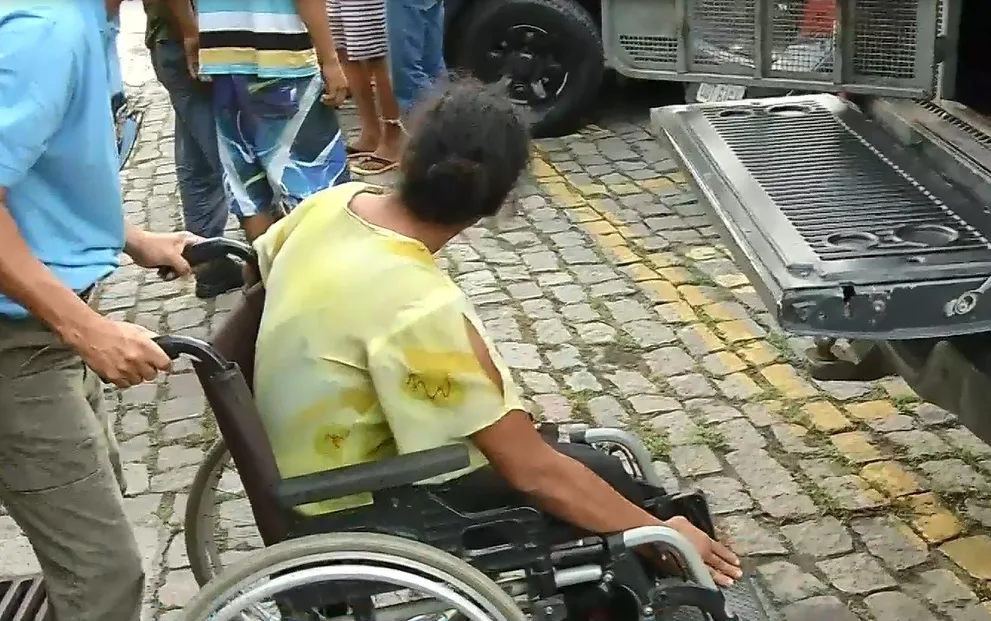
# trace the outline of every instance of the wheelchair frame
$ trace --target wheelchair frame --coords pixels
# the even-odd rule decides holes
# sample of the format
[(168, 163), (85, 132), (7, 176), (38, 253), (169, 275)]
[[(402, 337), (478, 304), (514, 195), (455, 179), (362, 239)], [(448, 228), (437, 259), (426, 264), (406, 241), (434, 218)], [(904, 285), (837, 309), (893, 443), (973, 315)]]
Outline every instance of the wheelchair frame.
[[(418, 482), (468, 467), (468, 448), (459, 444), (287, 479), (280, 477), (251, 391), (237, 363), (206, 342), (186, 336), (162, 336), (156, 341), (171, 358), (189, 356), (240, 476), (260, 535), (268, 550), (296, 541), (345, 536), (366, 537), (370, 532), (415, 541), (467, 563), (472, 569), (490, 577), (523, 570), (524, 577), (499, 584), (511, 595), (526, 596), (532, 619), (562, 621), (568, 614), (564, 590), (584, 584), (631, 597), (641, 621), (653, 621), (655, 610), (691, 606), (717, 621), (735, 619), (699, 555), (683, 535), (666, 526), (643, 527), (607, 536), (578, 536), (567, 545), (553, 545), (548, 536), (546, 517), (533, 507), (521, 506), (472, 513), (460, 512), (443, 501), (444, 486), (417, 486)], [(371, 598), (383, 592), (374, 579), (369, 586), (354, 565), (332, 565), (325, 567), (308, 565), (281, 576), (277, 568), (268, 568), (269, 583), (235, 599), (242, 604), (261, 598), (274, 589), (290, 588), (294, 609), (314, 610), (347, 603), (358, 621), (380, 617), (370, 614)], [(661, 487), (648, 450), (636, 436), (620, 429), (580, 429), (569, 432), (569, 441), (616, 446), (625, 453), (644, 483)], [(647, 509), (662, 519), (682, 514), (697, 526), (715, 536), (704, 494), (696, 492), (655, 498)], [(659, 583), (649, 576), (633, 548), (652, 543), (677, 562), (688, 580), (668, 579)], [(187, 257), (193, 265), (231, 254), (251, 263), (256, 261), (250, 247), (228, 240), (210, 240), (188, 248)], [(304, 516), (293, 509), (301, 505), (359, 494), (372, 493), (373, 504), (319, 516)], [(466, 548), (465, 535), (482, 528), (500, 533), (502, 544), (479, 549)], [(323, 582), (342, 579), (346, 582), (328, 586)], [(215, 612), (210, 619), (233, 618)]]

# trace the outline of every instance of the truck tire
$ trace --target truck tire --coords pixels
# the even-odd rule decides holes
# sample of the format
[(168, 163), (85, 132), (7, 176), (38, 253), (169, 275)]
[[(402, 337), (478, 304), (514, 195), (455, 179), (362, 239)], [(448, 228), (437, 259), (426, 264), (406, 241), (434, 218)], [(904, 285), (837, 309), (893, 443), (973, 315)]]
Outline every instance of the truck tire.
[(507, 90), (516, 102), (527, 107), (526, 113), (534, 136), (560, 135), (577, 129), (597, 96), (604, 72), (602, 41), (597, 22), (582, 6), (571, 0), (476, 0), (462, 20), (458, 19), (460, 33), (449, 33), (454, 49), (454, 65), (469, 71), (484, 82), (495, 83), (512, 75), (517, 84), (539, 84), (544, 96), (535, 88), (516, 88), (507, 84)]

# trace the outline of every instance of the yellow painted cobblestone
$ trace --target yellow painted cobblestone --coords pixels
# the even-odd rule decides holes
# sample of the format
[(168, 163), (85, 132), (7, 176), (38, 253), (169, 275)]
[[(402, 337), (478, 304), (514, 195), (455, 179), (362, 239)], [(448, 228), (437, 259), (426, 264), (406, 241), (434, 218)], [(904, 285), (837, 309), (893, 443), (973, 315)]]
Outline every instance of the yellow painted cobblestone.
[[(667, 303), (661, 304), (655, 307), (655, 311), (663, 318), (670, 323), (685, 324), (696, 323), (699, 319), (693, 308), (683, 301), (678, 300)], [(714, 334), (712, 338), (716, 338)]]
[(687, 303), (694, 307), (702, 307), (712, 303), (713, 302), (700, 287), (693, 285), (683, 285), (677, 288), (681, 296)]
[(725, 345), (721, 339), (703, 324), (695, 324), (687, 327), (686, 330), (693, 332), (698, 341), (705, 346), (707, 353), (711, 353), (725, 349)]
[(647, 297), (656, 303), (680, 302), (682, 301), (677, 288), (669, 282), (664, 280), (652, 280), (641, 283)]
[(650, 280), (659, 280), (661, 277), (657, 272), (641, 262), (639, 262), (624, 267), (623, 271), (630, 276), (634, 282), (642, 282)]
[(599, 220), (589, 221), (582, 223), (582, 228), (594, 235), (605, 235), (617, 232), (616, 231), (615, 227), (605, 219), (597, 219)]
[(861, 471), (861, 476), (871, 484), (882, 491), (888, 496), (894, 498), (905, 496), (923, 491), (919, 478), (912, 472), (904, 468), (900, 463), (893, 461), (881, 461), (865, 465)]
[(853, 431), (851, 432), (840, 433), (830, 437), (832, 444), (842, 453), (845, 458), (854, 463), (858, 464), (881, 460), (883, 457), (878, 448), (871, 443), (867, 434), (861, 432)]
[(805, 399), (817, 395), (816, 389), (798, 375), (792, 366), (784, 364), (777, 364), (761, 369), (761, 375), (785, 397), (789, 399)]
[(776, 362), (780, 359), (780, 353), (775, 349), (769, 346), (763, 341), (755, 341), (755, 342), (744, 344), (736, 350), (741, 357), (753, 366), (760, 367)]
[(678, 257), (672, 253), (666, 252), (657, 252), (648, 255), (646, 258), (655, 268), (661, 268), (673, 266), (680, 264)]
[(955, 563), (973, 577), (980, 580), (991, 580), (991, 538), (986, 535), (976, 535), (951, 541), (941, 545), (940, 550)]
[(714, 361), (724, 369), (726, 373), (735, 373), (743, 371), (747, 368), (747, 364), (734, 353), (727, 351), (723, 351), (712, 354)]
[(658, 268), (658, 273), (664, 278), (673, 284), (678, 285), (682, 285), (693, 282), (695, 279), (689, 271), (681, 267), (675, 266)]
[(943, 506), (935, 494), (929, 492), (910, 496), (906, 498), (908, 508), (913, 515), (911, 522), (914, 529), (927, 541), (932, 544), (944, 542), (957, 536), (962, 532), (962, 525), (959, 519), (951, 512)]
[(724, 339), (728, 343), (732, 344), (755, 340), (762, 337), (753, 331), (749, 322), (741, 320), (732, 320), (723, 322), (716, 323), (716, 330)]
[(849, 429), (853, 425), (833, 404), (826, 401), (816, 401), (802, 406), (801, 410), (807, 416), (810, 423), (814, 428), (825, 433), (833, 433)]
[(742, 274), (722, 274), (714, 277), (713, 281), (720, 286), (731, 289), (744, 286), (749, 284), (749, 279)]
[(896, 408), (888, 401), (875, 400), (862, 403), (855, 403), (847, 405), (846, 408), (850, 416), (856, 419), (866, 421), (874, 421), (879, 420), (893, 416), (898, 413)]

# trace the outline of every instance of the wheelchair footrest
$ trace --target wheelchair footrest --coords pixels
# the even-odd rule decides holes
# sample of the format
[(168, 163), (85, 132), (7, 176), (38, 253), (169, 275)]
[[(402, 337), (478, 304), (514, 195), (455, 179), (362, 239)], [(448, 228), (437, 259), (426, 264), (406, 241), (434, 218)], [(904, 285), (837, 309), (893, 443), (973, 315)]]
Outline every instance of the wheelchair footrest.
[[(759, 586), (749, 577), (744, 577), (731, 588), (722, 590), (726, 611), (731, 619), (738, 621), (770, 621), (769, 606), (770, 599), (761, 591)], [(694, 594), (688, 591), (685, 598), (677, 597), (677, 587), (686, 583), (674, 580), (670, 585), (672, 597), (668, 598), (669, 605), (665, 605), (665, 584), (660, 584), (655, 592), (654, 604), (656, 617), (659, 621), (711, 621), (701, 607), (688, 599)], [(703, 594), (697, 603), (704, 605), (706, 601), (710, 601), (711, 594)], [(679, 598), (683, 601), (673, 601)]]
[(42, 621), (47, 619), (48, 611), (47, 596), (41, 575), (35, 576), (9, 577), (0, 577), (0, 619), (14, 621)]

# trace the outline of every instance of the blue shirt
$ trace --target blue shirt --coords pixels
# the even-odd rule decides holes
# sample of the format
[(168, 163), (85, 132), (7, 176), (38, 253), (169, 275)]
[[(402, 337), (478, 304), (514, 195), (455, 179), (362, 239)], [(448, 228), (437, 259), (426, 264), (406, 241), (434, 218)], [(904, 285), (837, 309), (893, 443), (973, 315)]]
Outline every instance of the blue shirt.
[[(80, 293), (116, 269), (124, 241), (124, 221), (113, 123), (110, 109), (107, 59), (103, 29), (108, 25), (104, 0), (4, 0), (0, 2), (0, 186), (7, 189), (7, 207), (32, 252), (67, 286)], [(0, 316), (25, 316), (27, 311), (6, 297), (0, 296)]]

